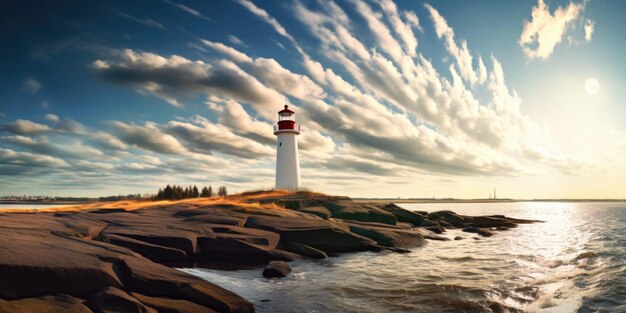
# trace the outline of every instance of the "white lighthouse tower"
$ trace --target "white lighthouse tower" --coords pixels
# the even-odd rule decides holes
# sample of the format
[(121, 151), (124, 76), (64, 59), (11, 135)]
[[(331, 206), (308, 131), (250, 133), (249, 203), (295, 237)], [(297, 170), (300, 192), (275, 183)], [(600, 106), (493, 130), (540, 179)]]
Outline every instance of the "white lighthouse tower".
[(279, 121), (274, 127), (274, 134), (277, 135), (277, 148), (276, 171), (276, 189), (295, 190), (299, 188), (300, 182), (300, 172), (297, 140), (296, 136), (300, 134), (300, 125), (295, 122), (293, 111), (289, 110), (286, 104), (283, 110), (279, 111)]

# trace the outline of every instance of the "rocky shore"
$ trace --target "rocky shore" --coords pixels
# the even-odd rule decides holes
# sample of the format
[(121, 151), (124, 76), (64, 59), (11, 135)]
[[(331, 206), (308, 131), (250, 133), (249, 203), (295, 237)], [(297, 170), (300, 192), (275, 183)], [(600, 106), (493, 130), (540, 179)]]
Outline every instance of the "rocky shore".
[[(51, 212), (0, 213), (0, 312), (254, 312), (254, 305), (236, 294), (204, 280), (177, 270), (173, 267), (204, 267), (233, 269), (247, 267), (262, 267), (273, 261), (290, 261), (303, 258), (320, 259), (347, 252), (388, 250), (400, 253), (424, 244), (429, 240), (451, 240), (442, 235), (448, 228), (459, 228), (484, 237), (532, 221), (509, 218), (501, 215), (475, 217), (459, 215), (451, 211), (415, 212), (405, 210), (393, 204), (357, 203), (348, 198), (305, 192), (246, 193), (223, 201), (199, 200), (143, 205), (139, 208), (121, 205), (84, 210)], [(289, 272), (274, 262), (270, 267), (270, 273)]]

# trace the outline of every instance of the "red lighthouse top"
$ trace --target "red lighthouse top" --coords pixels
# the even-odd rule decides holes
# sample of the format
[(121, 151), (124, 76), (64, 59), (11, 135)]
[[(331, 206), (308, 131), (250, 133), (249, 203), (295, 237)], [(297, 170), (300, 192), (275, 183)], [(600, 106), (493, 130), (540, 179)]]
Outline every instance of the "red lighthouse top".
[(285, 105), (283, 110), (278, 112), (279, 116), (279, 120), (277, 124), (278, 125), (274, 125), (274, 134), (286, 132), (294, 133), (299, 134), (300, 132), (300, 125), (295, 122), (294, 116), (295, 112), (288, 109), (288, 105)]
[(288, 109), (288, 105), (284, 105), (284, 109), (278, 112), (281, 116), (282, 115), (285, 113), (292, 114), (296, 113), (293, 111)]

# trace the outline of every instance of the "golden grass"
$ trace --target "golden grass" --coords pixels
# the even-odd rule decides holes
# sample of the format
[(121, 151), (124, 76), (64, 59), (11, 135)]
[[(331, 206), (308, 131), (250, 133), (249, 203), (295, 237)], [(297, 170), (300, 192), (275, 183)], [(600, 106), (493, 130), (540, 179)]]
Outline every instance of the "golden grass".
[[(274, 210), (284, 210), (285, 208), (274, 203), (262, 204), (253, 200), (265, 198), (284, 197), (292, 194), (295, 192), (284, 190), (269, 190), (267, 191), (259, 191), (236, 194), (224, 197), (198, 198), (185, 199), (172, 201), (168, 200), (159, 200), (155, 201), (147, 200), (125, 200), (113, 202), (96, 202), (72, 206), (58, 207), (53, 207), (42, 209), (14, 209), (8, 208), (4, 209), (0, 209), (0, 212), (5, 212), (9, 213), (14, 212), (24, 213), (35, 212), (62, 212), (114, 208), (122, 208), (128, 210), (134, 210), (162, 206), (184, 204), (188, 204), (196, 206), (219, 205), (233, 205), (245, 210), (255, 210), (259, 209)], [(316, 195), (323, 195), (319, 193), (307, 192), (307, 194)]]

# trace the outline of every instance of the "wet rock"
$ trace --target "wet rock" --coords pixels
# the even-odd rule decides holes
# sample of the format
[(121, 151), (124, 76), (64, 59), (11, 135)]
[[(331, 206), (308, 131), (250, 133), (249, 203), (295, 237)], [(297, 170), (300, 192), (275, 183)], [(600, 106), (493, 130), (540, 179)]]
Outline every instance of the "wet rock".
[(461, 236), (457, 236), (455, 237), (454, 238), (455, 242), (457, 240), (462, 240), (465, 238)]
[(436, 235), (430, 234), (425, 234), (422, 236), (426, 239), (440, 241), (450, 241), (450, 239), (448, 237)]
[(420, 226), (425, 227), (439, 226), (441, 225), (437, 222), (427, 219), (423, 219), (423, 220)]
[(424, 220), (423, 216), (419, 214), (402, 208), (392, 203), (388, 203), (390, 204), (385, 205), (382, 209), (391, 213), (396, 217), (399, 222), (411, 223), (416, 226), (420, 226)]
[(439, 225), (435, 226), (431, 226), (425, 227), (423, 228), (434, 233), (439, 234), (441, 234), (446, 231), (445, 230), (442, 226)]
[(111, 287), (107, 287), (92, 297), (87, 303), (90, 309), (96, 313), (110, 313), (123, 312), (134, 313), (132, 312), (141, 313), (159, 313), (154, 309), (147, 306), (125, 292), (119, 289)]
[(472, 227), (468, 227), (463, 229), (464, 232), (475, 233), (476, 233), (484, 237), (489, 237), (493, 235), (493, 233), (487, 228)]
[(281, 277), (285, 277), (291, 272), (291, 268), (284, 262), (280, 261), (271, 261), (265, 268), (263, 271), (263, 276), (267, 278)]
[(328, 257), (326, 253), (322, 251), (306, 245), (297, 242), (285, 241), (284, 244), (288, 251), (314, 259), (324, 259)]

